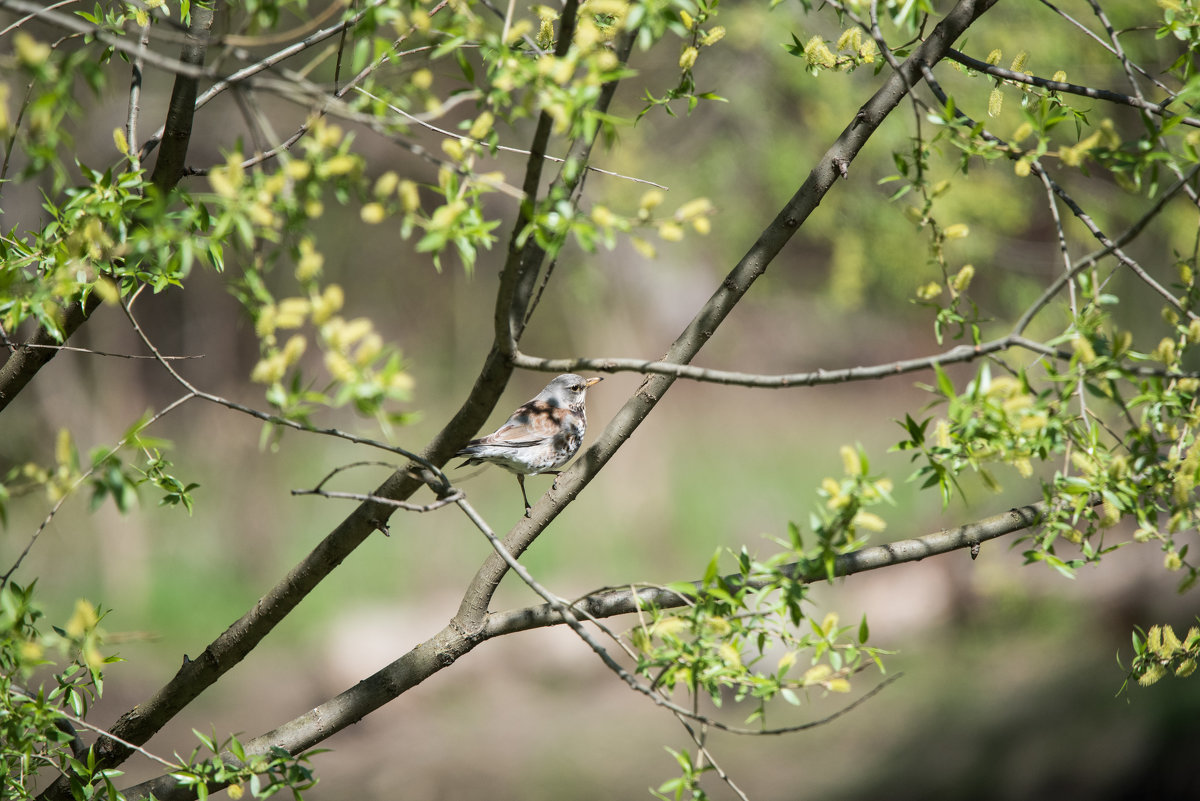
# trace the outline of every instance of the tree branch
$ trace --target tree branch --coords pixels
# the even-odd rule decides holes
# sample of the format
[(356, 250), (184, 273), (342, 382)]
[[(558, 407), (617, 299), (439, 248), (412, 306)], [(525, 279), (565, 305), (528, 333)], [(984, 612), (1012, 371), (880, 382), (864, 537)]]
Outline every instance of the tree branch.
[[(549, 604), (488, 615), (484, 628), (470, 635), (452, 623), (395, 661), (349, 689), (278, 728), (243, 743), (247, 755), (261, 755), (278, 746), (293, 755), (300, 754), (362, 718), (451, 664), (487, 639), (539, 627), (567, 624), (566, 617)], [(1036, 525), (1043, 517), (1047, 507), (1042, 501), (960, 527), (886, 545), (867, 548), (837, 557), (835, 575), (846, 576), (965, 548)], [(670, 609), (685, 603), (679, 594), (663, 588), (653, 587), (636, 590), (611, 590), (593, 594), (569, 606), (586, 616), (604, 618), (632, 612), (651, 604)], [(180, 785), (169, 773), (122, 791), (129, 801), (149, 798), (151, 794), (162, 801), (184, 801), (195, 797), (191, 789)], [(822, 569), (807, 573), (796, 566), (795, 579), (814, 582), (826, 579)], [(227, 752), (221, 758), (232, 765), (239, 763)], [(726, 579), (736, 583), (741, 577), (733, 576)]]
[[(954, 528), (878, 546), (869, 547), (838, 556), (835, 561), (834, 576), (843, 577), (900, 564), (919, 561), (928, 557), (968, 548), (999, 537), (1036, 526), (1044, 517), (1048, 507), (1044, 500)], [(585, 616), (603, 619), (649, 607), (664, 609), (678, 608), (689, 603), (690, 599), (673, 590), (658, 585), (634, 589), (626, 588), (602, 590), (590, 593), (569, 606)], [(488, 638), (564, 623), (561, 615), (550, 603), (488, 614), (483, 636)], [(824, 566), (794, 563), (783, 568), (791, 578), (804, 583), (817, 583), (827, 579)], [(723, 584), (756, 588), (764, 586), (766, 581), (745, 581), (735, 573), (722, 579)], [(696, 580), (693, 585), (702, 593), (704, 583)]]
[[(412, 465), (394, 473), (369, 495), (380, 500), (365, 501), (237, 621), (211, 643), (198, 658), (184, 663), (174, 677), (148, 700), (125, 713), (110, 730), (130, 743), (143, 744), (202, 692), (247, 655), (310, 592), (376, 530), (382, 530), (395, 508), (391, 502), (406, 500), (426, 484), (421, 467)], [(514, 367), (494, 343), (463, 406), (429, 442), (420, 458), (428, 464), (442, 466), (485, 423), (505, 388)], [(444, 667), (471, 647), (453, 630), (449, 634), (423, 643), (414, 657), (420, 663)], [(104, 737), (96, 745), (97, 756), (104, 767), (116, 766), (131, 754), (128, 748)], [(388, 696), (378, 696), (382, 704), (405, 690), (406, 672), (387, 680)], [(540, 171), (543, 159), (530, 157), (525, 184), (536, 191), (539, 180), (529, 175)], [(501, 278), (502, 286), (521, 265), (520, 255), (511, 253)], [(289, 731), (276, 731), (259, 739), (268, 745), (275, 736), (284, 737)], [(514, 240), (523, 227), (523, 218), (514, 225)], [(176, 787), (174, 796), (155, 790), (159, 798), (180, 797)], [(362, 696), (352, 691), (347, 698), (362, 700)], [(45, 798), (66, 797), (44, 793)]]
[[(960, 0), (909, 58), (861, 108), (794, 195), (670, 347), (662, 363), (687, 365), (817, 206), (877, 128), (904, 97), (925, 63), (936, 63), (963, 32), (997, 0)], [(596, 442), (559, 476), (552, 488), (506, 536), (503, 544), (509, 552), (519, 557), (535, 538), (590, 482), (642, 422), (677, 378), (673, 375), (658, 374), (648, 377), (612, 420)], [(465, 596), (457, 618), (468, 632), (482, 626), (494, 591), (507, 569), (502, 559), (493, 553), (481, 567)]]
[[(970, 68), (1004, 80), (1038, 87), (1053, 91), (1062, 92), (1129, 106), (1143, 110), (1168, 118), (1179, 116), (1165, 107), (1175, 100), (1174, 95), (1161, 103), (1152, 103), (1141, 98), (1103, 89), (1097, 89), (1067, 82), (1051, 80), (1024, 73), (1012, 71), (971, 57), (952, 48), (948, 54), (948, 58)], [(1194, 127), (1200, 127), (1200, 119), (1192, 117), (1183, 116), (1180, 123)]]
[[(196, 76), (177, 74), (170, 99), (160, 151), (150, 180), (164, 195), (172, 189), (183, 176), (195, 112), (198, 80)], [(180, 62), (203, 68), (216, 11), (221, 0), (197, 0), (191, 7), (187, 41), (181, 51)]]
[(61, 341), (56, 333), (41, 327), (28, 343), (17, 346), (0, 369), (0, 413), (18, 395), (41, 368), (57, 355), (59, 349), (51, 346), (63, 344), (85, 322), (101, 303), (99, 295), (91, 292), (85, 300), (72, 303), (65, 309), (60, 326)]
[(976, 345), (961, 345), (939, 354), (866, 366), (773, 375), (711, 369), (662, 361), (620, 358), (543, 359), (517, 352), (514, 356), (514, 365), (526, 369), (550, 372), (572, 372), (584, 370), (609, 373), (626, 372), (647, 373), (689, 379), (701, 382), (762, 388), (789, 388), (878, 379), (929, 369), (935, 366), (969, 361), (1015, 347), (1022, 347), (1044, 355), (1058, 356), (1054, 349), (1020, 336), (1011, 335)]

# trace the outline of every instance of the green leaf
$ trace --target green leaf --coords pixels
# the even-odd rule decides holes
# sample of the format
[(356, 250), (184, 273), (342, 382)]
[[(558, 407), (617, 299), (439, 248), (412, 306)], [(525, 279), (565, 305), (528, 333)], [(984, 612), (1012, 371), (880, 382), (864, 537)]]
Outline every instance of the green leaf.
[(719, 560), (721, 552), (719, 547), (715, 552), (708, 565), (703, 576), (703, 584), (706, 586), (712, 585), (717, 577), (719, 568)]
[(935, 364), (934, 368), (935, 372), (938, 390), (944, 396), (951, 399), (955, 397), (954, 387), (952, 382), (941, 366)]

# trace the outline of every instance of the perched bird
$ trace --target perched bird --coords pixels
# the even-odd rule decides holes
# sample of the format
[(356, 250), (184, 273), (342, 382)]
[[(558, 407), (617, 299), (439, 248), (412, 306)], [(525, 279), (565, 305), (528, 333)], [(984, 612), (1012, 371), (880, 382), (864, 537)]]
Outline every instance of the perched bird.
[(526, 514), (531, 508), (524, 488), (524, 476), (545, 473), (558, 474), (555, 469), (569, 461), (579, 448), (586, 430), (585, 394), (587, 388), (602, 380), (599, 376), (587, 380), (576, 374), (563, 374), (554, 379), (535, 397), (517, 409), (501, 427), (489, 435), (470, 441), (456, 456), (469, 458), (458, 467), (491, 462), (515, 473), (522, 492)]

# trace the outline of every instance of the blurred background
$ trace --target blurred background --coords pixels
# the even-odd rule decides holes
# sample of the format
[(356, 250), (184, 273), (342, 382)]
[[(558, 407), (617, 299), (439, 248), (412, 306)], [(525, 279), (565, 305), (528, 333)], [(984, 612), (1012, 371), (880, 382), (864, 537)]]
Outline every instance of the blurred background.
[[(1153, 546), (1127, 547), (1070, 581), (1042, 567), (1021, 567), (1021, 546), (1011, 537), (986, 544), (975, 562), (964, 551), (819, 587), (812, 614), (870, 620), (873, 644), (896, 651), (884, 664), (902, 679), (830, 725), (778, 739), (712, 735), (709, 748), (751, 799), (1100, 799), (1200, 797), (1194, 762), (1200, 682), (1167, 679), (1150, 688), (1122, 689), (1132, 627), (1168, 622), (1182, 632), (1195, 620), (1195, 596), (1178, 596)], [(890, 525), (874, 542), (917, 536), (1039, 499), (1036, 483), (1003, 473), (999, 494), (967, 479), (966, 498), (943, 510), (936, 498), (917, 497), (906, 455), (887, 452), (902, 436), (896, 422), (932, 400), (912, 374), (885, 381), (772, 391), (678, 383), (632, 439), (522, 560), (543, 583), (569, 598), (606, 585), (696, 579), (717, 547), (770, 554), (790, 519), (804, 524), (822, 478), (841, 474), (840, 445), (861, 443), (875, 471), (894, 478), (897, 504), (879, 511)], [(590, 255), (568, 245), (523, 343), (535, 355), (659, 357), (882, 80), (869, 70), (812, 77), (783, 45), (840, 32), (833, 15), (805, 16), (793, 5), (737, 4), (720, 14), (729, 34), (697, 64), (698, 89), (728, 98), (674, 118), (653, 110), (593, 163), (668, 186), (668, 209), (703, 195), (717, 206), (711, 235), (657, 245), (654, 261), (626, 246)], [(71, 501), (43, 532), (16, 579), (38, 577), (49, 620), (65, 620), (81, 596), (105, 606), (111, 649), (129, 661), (108, 670), (104, 700), (92, 720), (103, 726), (152, 693), (248, 608), (352, 509), (347, 502), (289, 495), (345, 463), (377, 456), (345, 442), (291, 432), (264, 448), (259, 422), (194, 400), (148, 432), (172, 441), (176, 476), (197, 483), (195, 514), (155, 507), (153, 495), (124, 517), (108, 502), (90, 515), (86, 496)], [(691, 745), (677, 722), (630, 691), (569, 630), (526, 632), (489, 643), (322, 746), (313, 798), (638, 799), (677, 771), (667, 750)], [(699, 357), (701, 366), (774, 373), (875, 364), (937, 352), (930, 309), (912, 302), (917, 286), (943, 278), (886, 179), (915, 128), (907, 105), (896, 112)], [(146, 746), (157, 753), (191, 753), (193, 729), (256, 736), (346, 689), (443, 628), (489, 546), (460, 514), (447, 510), (393, 517), (390, 537), (372, 536), (255, 651)], [(330, 203), (320, 225), (327, 279), (346, 288), (346, 317), (365, 316), (403, 349), (416, 384), (413, 425), (396, 430), (396, 443), (418, 450), (465, 398), (489, 346), (500, 252), (484, 254), (472, 277), (451, 262), (440, 272), (385, 227), (362, 225), (357, 210)], [(938, 203), (939, 221), (972, 226), (949, 256), (978, 270), (971, 294), (990, 333), (1001, 333), (1062, 268), (1041, 187), (1013, 178), (1011, 162), (976, 162)], [(52, 463), (56, 432), (69, 427), (83, 451), (115, 442), (134, 420), (184, 394), (154, 363), (63, 352), (6, 411), (0, 426), (0, 470), (29, 461)], [(179, 369), (201, 389), (263, 409), (262, 389), (247, 379), (259, 355), (252, 325), (219, 276), (197, 270), (186, 287), (139, 299), (138, 317), (164, 354), (197, 355)], [(1107, 54), (1081, 34), (1060, 37), (1045, 6), (1002, 4), (971, 32), (968, 53), (1031, 51), (1030, 71), (1124, 90)], [(506, 530), (522, 512), (513, 477), (493, 468), (452, 473), (497, 530)], [(125, 96), (115, 89), (75, 119), (79, 160), (100, 166), (114, 159), (109, 132), (123, 122)], [(1145, 208), (1102, 174), (1063, 177), (1104, 229), (1118, 232)], [(1196, 217), (1178, 203), (1128, 250), (1171, 281), (1169, 252), (1191, 247)], [(199, 114), (190, 160), (197, 166), (220, 164), (244, 120), (227, 96)], [(667, 47), (631, 60), (640, 75), (622, 85), (615, 110), (631, 117), (642, 108), (642, 86), (672, 87), (677, 55)], [(120, 311), (105, 307), (70, 343), (125, 354), (142, 350)], [(0, 566), (11, 564), (50, 507), (42, 497), (14, 502), (0, 542)], [(638, 386), (639, 375), (613, 374), (589, 393), (590, 441)], [(428, 166), (362, 131), (356, 145), (373, 169), (434, 181)], [(1133, 291), (1117, 313), (1121, 325), (1152, 343), (1165, 333), (1156, 300)], [(38, 185), (5, 186), (3, 227), (37, 224), (41, 216)], [(586, 187), (590, 200), (632, 211), (646, 186), (593, 174)], [(518, 372), (486, 430), (539, 390), (550, 376)], [(775, 726), (820, 718), (852, 700), (816, 696), (801, 710), (781, 710)], [(525, 606), (539, 599), (510, 575), (492, 608)], [(381, 467), (347, 474), (338, 489), (366, 492), (387, 474)], [(265, 100), (279, 131), (291, 131), (308, 110)], [(164, 110), (170, 83), (148, 75), (146, 119)], [(1016, 91), (989, 128), (1006, 135), (1020, 123)], [(378, 436), (372, 422), (331, 412), (320, 423)], [(1153, 31), (1123, 40), (1135, 57), (1154, 64)], [(948, 145), (932, 169), (953, 179), (958, 158)], [(986, 88), (960, 105), (977, 119), (986, 117)], [(459, 68), (434, 61), (435, 79), (452, 90)], [(1137, 116), (1097, 105), (1120, 128), (1137, 128)], [(158, 773), (154, 764), (127, 763), (129, 783)], [(506, 238), (514, 209), (498, 198), (494, 210)], [(501, 142), (521, 147), (530, 131), (501, 128)], [(948, 88), (965, 87), (954, 67), (937, 68)], [(882, 679), (869, 671), (856, 679), (854, 698)], [(521, 157), (501, 155), (498, 167), (519, 175)], [(1117, 20), (1140, 4), (1119, 1), (1107, 5)], [(1076, 225), (1075, 254), (1093, 247)], [(712, 780), (713, 798), (732, 798), (729, 789)], [(1064, 320), (1052, 307), (1041, 334)], [(531, 497), (551, 481), (530, 478)], [(280, 270), (280, 296), (292, 278)]]

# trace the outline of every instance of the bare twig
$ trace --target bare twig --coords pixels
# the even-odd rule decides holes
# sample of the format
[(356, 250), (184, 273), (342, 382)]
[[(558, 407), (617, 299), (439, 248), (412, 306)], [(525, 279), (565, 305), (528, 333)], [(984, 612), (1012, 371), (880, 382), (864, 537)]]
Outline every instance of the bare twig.
[[(457, 139), (463, 139), (476, 144), (487, 144), (463, 136), (461, 133), (447, 130), (436, 126), (382, 99), (361, 87), (356, 87), (356, 91), (376, 101), (385, 104), (388, 109), (425, 128), (449, 138)], [(621, 179), (648, 185), (668, 191), (668, 187), (649, 180), (630, 176), (588, 165), (587, 171), (607, 175)], [(525, 155), (531, 155), (530, 151), (503, 145), (497, 145), (496, 149), (501, 151)], [(543, 154), (544, 159), (552, 162), (563, 163), (563, 158)]]
[[(78, 726), (99, 734), (121, 741), (106, 730), (61, 709), (54, 709), (55, 714)], [(183, 768), (181, 764), (171, 762), (137, 745), (130, 743), (122, 743), (125, 745), (150, 759), (171, 770), (177, 770)], [(31, 695), (18, 689), (11, 684), (8, 689), (11, 694), (29, 701), (37, 701)], [(76, 757), (80, 756), (80, 752), (76, 752)], [(76, 734), (75, 739), (79, 739)]]
[[(1055, 229), (1059, 248), (1064, 267), (1063, 275), (1072, 276), (1072, 262), (1061, 217), (1059, 212), (1055, 194), (1051, 181), (1039, 162), (1036, 172), (1045, 187), (1047, 195), (1047, 203)], [(1085, 376), (1081, 371), (1076, 382), (1076, 392), (1081, 414), (1089, 431), (1093, 430), (1092, 418), (1088, 413), (1086, 397)], [(1073, 326), (1080, 317), (1074, 279), (1067, 280), (1069, 304)]]
[(10, 349), (25, 348), (40, 348), (81, 353), (91, 355), (106, 357), (128, 359), (150, 359), (181, 360), (205, 358), (202, 354), (190, 355), (163, 355), (159, 356), (140, 354), (130, 354), (111, 352), (95, 349), (63, 345), (40, 344), (35, 342), (27, 342), (25, 343), (5, 343)]
[(703, 368), (660, 361), (620, 358), (543, 359), (518, 352), (512, 357), (517, 367), (545, 372), (593, 371), (598, 372), (632, 372), (661, 375), (717, 384), (780, 389), (879, 379), (930, 369), (936, 366), (969, 361), (1018, 346), (1051, 357), (1059, 354), (1056, 350), (1022, 336), (1006, 336), (977, 345), (961, 345), (937, 355), (895, 361), (876, 365), (775, 375), (757, 374)]
[(136, 170), (140, 165), (138, 138), (138, 126), (142, 89), (144, 61), (144, 54), (149, 44), (150, 25), (148, 21), (141, 29), (139, 40), (139, 53), (132, 60), (128, 105), (126, 123), (126, 135), (128, 151), (132, 167)]
[(423, 505), (400, 501), (369, 494), (325, 490), (317, 488), (311, 489), (294, 489), (290, 492), (294, 496), (314, 495), (334, 499), (343, 499), (375, 503), (406, 511), (422, 513), (433, 511), (457, 502), (465, 497), (464, 493), (460, 490), (455, 489), (451, 493), (432, 502)]
[[(1167, 118), (1179, 116), (1165, 108), (1176, 98), (1172, 96), (1160, 103), (1152, 103), (1141, 97), (1136, 97), (1108, 90), (1092, 88), (1067, 82), (1053, 80), (1010, 70), (978, 60), (956, 50), (951, 50), (948, 55), (949, 58), (972, 69), (1009, 81), (1038, 87), (1057, 92), (1062, 92), (1124, 105), (1140, 109)], [(1200, 127), (1200, 118), (1182, 116), (1180, 123), (1193, 127)]]
[(81, 1), (79, 0), (62, 0), (44, 7), (38, 7), (38, 11), (29, 12), (24, 16), (19, 18), (0, 31), (0, 38), (34, 19), (37, 17), (40, 11), (50, 11)]
[[(1040, 0), (1042, 5), (1048, 8), (1074, 26), (1113, 55), (1120, 57), (1117, 49), (1085, 25), (1047, 0)], [(1171, 95), (1171, 90), (1154, 76), (1137, 65), (1132, 65), (1143, 77), (1151, 81), (1158, 87)]]
[(1162, 193), (1148, 211), (1111, 242), (1111, 246), (1105, 246), (1076, 260), (1068, 273), (1059, 276), (1023, 314), (1013, 328), (1013, 334), (1022, 334), (1037, 314), (1066, 284), (1069, 280), (1080, 272), (1091, 267), (1112, 252), (1112, 246), (1123, 246), (1134, 240), (1162, 210), (1171, 199), (1183, 189), (1190, 188), (1189, 184), (1200, 171), (1200, 165), (1195, 165), (1177, 180), (1175, 184)]
[(193, 393), (188, 393), (172, 402), (151, 417), (135, 431), (124, 437), (104, 454), (102, 458), (94, 460), (93, 466), (79, 476), (62, 494), (31, 536), (27, 544), (11, 566), (0, 578), (0, 587), (5, 586), (10, 578), (23, 562), (40, 536), (66, 502), (74, 496), (75, 490), (91, 477), (99, 466), (103, 465), (106, 460), (126, 445), (130, 439), (146, 427), (152, 424), (194, 397)]
[(222, 406), (268, 423), (301, 431), (332, 436), (357, 444), (362, 444), (397, 454), (409, 459), (428, 471), (441, 482), (440, 486), (449, 487), (450, 481), (438, 467), (421, 456), (406, 449), (332, 428), (323, 428), (300, 423), (293, 420), (264, 412), (204, 391), (196, 387), (170, 365), (144, 331), (132, 313), (131, 302), (122, 301), (122, 307), (128, 320), (139, 337), (155, 358), (180, 385), (189, 391), (190, 396)]
[[(568, 623), (555, 606), (548, 604), (489, 615), (485, 628), (468, 634), (454, 621), (432, 637), (425, 639), (397, 660), (342, 693), (272, 731), (242, 743), (247, 755), (264, 754), (277, 747), (291, 754), (302, 753), (390, 701), (451, 664), (488, 639), (528, 629)], [(1040, 521), (1047, 506), (1042, 501), (954, 529), (838, 556), (834, 570), (840, 577), (969, 548), (986, 541), (1032, 527)], [(586, 614), (599, 618), (635, 612), (639, 605), (653, 604), (663, 609), (683, 605), (679, 595), (666, 589), (643, 588), (637, 591), (613, 591), (591, 596), (569, 605), (570, 614)], [(123, 791), (130, 801), (148, 798), (152, 792), (159, 799), (178, 785), (169, 773)], [(858, 701), (821, 720), (801, 724), (801, 728), (822, 725), (854, 708), (881, 690), (887, 681)], [(811, 581), (822, 581), (826, 578), (823, 567), (812, 571)], [(221, 754), (226, 763), (237, 764), (231, 754)], [(787, 727), (769, 732), (785, 733), (798, 727)], [(762, 734), (760, 730), (746, 729), (750, 734)], [(805, 574), (797, 568), (795, 579)], [(725, 580), (740, 581), (735, 575)]]
[[(116, 35), (98, 25), (94, 25), (76, 16), (55, 11), (62, 3), (47, 7), (28, 0), (0, 0), (0, 9), (28, 14), (30, 18), (39, 19), (57, 28), (92, 37), (115, 49), (135, 57), (141, 52), (139, 45), (125, 37)], [(142, 54), (145, 62), (171, 73), (196, 78), (214, 78), (212, 71), (196, 65), (162, 55), (152, 50), (145, 50)]]

